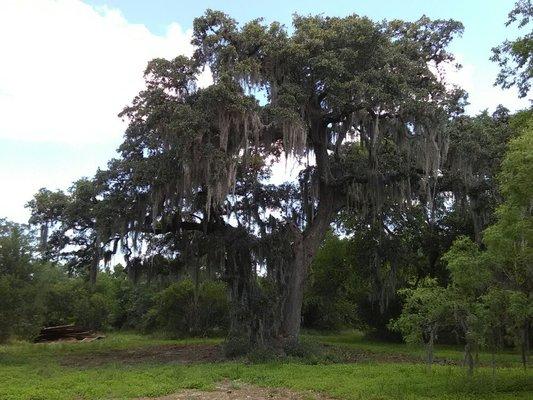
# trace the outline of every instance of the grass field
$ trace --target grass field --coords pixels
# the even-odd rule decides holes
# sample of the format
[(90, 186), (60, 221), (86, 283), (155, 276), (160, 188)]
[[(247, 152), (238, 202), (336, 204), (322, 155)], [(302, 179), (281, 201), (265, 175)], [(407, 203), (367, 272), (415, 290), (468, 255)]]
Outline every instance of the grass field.
[[(211, 391), (222, 381), (228, 381), (236, 387), (247, 384), (263, 387), (287, 388), (299, 391), (311, 391), (342, 399), (533, 399), (533, 371), (520, 368), (518, 355), (502, 354), (498, 356), (498, 367), (494, 375), (492, 368), (485, 366), (478, 368), (473, 377), (469, 378), (462, 367), (455, 365), (462, 357), (460, 349), (451, 347), (437, 347), (436, 355), (441, 362), (430, 370), (418, 360), (424, 352), (404, 345), (366, 341), (357, 332), (338, 335), (305, 335), (304, 340), (307, 344), (324, 347), (331, 356), (319, 357), (306, 356), (280, 360), (256, 361), (212, 359), (211, 349), (216, 349), (219, 339), (166, 340), (130, 334), (110, 334), (105, 340), (89, 343), (38, 344), (18, 343), (0, 347), (0, 400), (45, 399), (116, 399), (160, 396), (178, 392), (182, 389), (191, 388)], [(483, 354), (480, 358), (482, 364), (490, 360), (490, 355)], [(194, 358), (205, 353), (205, 359)], [(344, 359), (339, 354), (351, 356)]]

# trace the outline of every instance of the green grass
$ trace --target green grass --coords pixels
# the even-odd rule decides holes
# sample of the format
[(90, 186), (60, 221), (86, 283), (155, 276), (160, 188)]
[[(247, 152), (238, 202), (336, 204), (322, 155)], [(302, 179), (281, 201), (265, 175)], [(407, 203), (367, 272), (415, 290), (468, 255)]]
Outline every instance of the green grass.
[(83, 343), (70, 343), (66, 342), (33, 344), (28, 342), (21, 341), (6, 345), (0, 345), (0, 368), (2, 364), (2, 361), (10, 358), (23, 358), (28, 361), (36, 359), (81, 354), (100, 353), (113, 350), (122, 350), (134, 348), (139, 348), (157, 345), (181, 345), (202, 343), (207, 344), (218, 344), (222, 342), (222, 338), (191, 338), (174, 340), (162, 338), (155, 336), (149, 336), (132, 333), (113, 333), (106, 335), (106, 339)]
[[(462, 368), (455, 366), (435, 366), (430, 372), (423, 364), (397, 363), (320, 364), (312, 365), (296, 360), (253, 364), (234, 362), (188, 365), (147, 363), (132, 365), (114, 363), (92, 368), (80, 368), (64, 367), (59, 364), (59, 358), (74, 354), (90, 354), (155, 345), (196, 343), (201, 342), (217, 343), (217, 339), (197, 340), (168, 340), (151, 338), (130, 334), (114, 334), (102, 341), (90, 343), (36, 345), (21, 343), (0, 347), (0, 400), (75, 399), (120, 399), (144, 396), (158, 396), (172, 393), (184, 388), (213, 389), (216, 383), (226, 379), (268, 387), (285, 387), (297, 390), (314, 390), (342, 399), (500, 399), (533, 398), (533, 373), (516, 367), (499, 367), (494, 378), (490, 368), (478, 368), (472, 378), (468, 378)], [(396, 353), (400, 351), (415, 351), (404, 346), (363, 341), (359, 336), (353, 334), (322, 337), (308, 335), (306, 340), (319, 339), (355, 348), (362, 345), (366, 351), (379, 351)]]

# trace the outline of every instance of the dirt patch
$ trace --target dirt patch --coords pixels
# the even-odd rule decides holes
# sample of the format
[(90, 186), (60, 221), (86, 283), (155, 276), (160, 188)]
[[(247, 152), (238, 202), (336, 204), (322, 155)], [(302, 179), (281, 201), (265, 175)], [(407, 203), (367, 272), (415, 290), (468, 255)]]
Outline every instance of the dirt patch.
[(296, 392), (288, 389), (280, 388), (264, 388), (233, 382), (226, 381), (218, 385), (214, 391), (184, 390), (178, 393), (161, 397), (153, 398), (143, 397), (135, 400), (253, 400), (332, 400), (333, 399), (324, 395), (308, 391), (304, 392)]
[[(196, 344), (198, 345), (161, 345), (119, 350), (111, 350), (82, 354), (74, 354), (63, 357), (60, 361), (61, 365), (69, 367), (95, 367), (111, 363), (129, 364), (146, 363), (173, 363), (182, 364), (219, 362), (229, 360), (224, 355), (220, 345)], [(332, 345), (322, 344), (315, 361), (327, 363), (362, 363), (366, 362), (405, 363), (423, 363), (423, 359), (411, 355), (401, 354), (378, 353)], [(440, 359), (436, 359), (434, 363), (447, 365), (458, 363), (455, 361)]]
[(366, 350), (349, 348), (348, 347), (326, 344), (322, 344), (320, 348), (322, 353), (322, 357), (328, 360), (339, 363), (377, 362), (394, 363), (414, 363), (421, 362), (421, 358), (414, 356), (405, 354), (379, 353)]
[[(419, 356), (401, 353), (386, 353), (374, 352), (366, 350), (356, 349), (341, 346), (326, 344), (322, 344), (321, 349), (324, 359), (338, 363), (357, 363), (366, 362), (389, 363), (423, 363), (426, 361)], [(439, 358), (434, 358), (434, 364), (439, 365), (459, 365), (458, 361)]]
[(111, 363), (131, 364), (142, 363), (176, 363), (183, 364), (216, 362), (224, 359), (220, 346), (200, 344), (198, 345), (167, 345), (151, 346), (139, 348), (122, 350), (117, 350), (79, 355), (71, 355), (64, 357), (60, 360), (60, 364), (64, 366), (75, 367), (93, 367)]
[[(416, 356), (404, 354), (379, 353), (367, 352), (366, 353), (362, 353), (358, 361), (366, 361), (382, 363), (424, 363), (425, 361), (421, 358)], [(444, 359), (440, 359), (434, 358), (434, 364), (443, 365), (455, 364), (455, 362), (451, 360)]]

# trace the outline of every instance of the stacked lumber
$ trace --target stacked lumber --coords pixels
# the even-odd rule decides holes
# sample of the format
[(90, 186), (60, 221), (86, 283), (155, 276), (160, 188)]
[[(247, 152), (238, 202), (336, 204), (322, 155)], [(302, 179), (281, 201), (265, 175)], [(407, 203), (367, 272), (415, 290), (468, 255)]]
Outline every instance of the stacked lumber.
[(34, 342), (70, 341), (93, 341), (104, 337), (92, 331), (72, 324), (69, 325), (65, 325), (48, 327), (42, 328), (38, 336), (34, 340)]

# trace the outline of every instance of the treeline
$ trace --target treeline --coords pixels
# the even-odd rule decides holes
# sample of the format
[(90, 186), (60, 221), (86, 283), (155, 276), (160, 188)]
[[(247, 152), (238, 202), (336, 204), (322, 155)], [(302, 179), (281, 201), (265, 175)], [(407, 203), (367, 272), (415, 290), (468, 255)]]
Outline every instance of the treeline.
[[(428, 346), (444, 338), (465, 343), (467, 358), (495, 338), (476, 328), (487, 323), (484, 312), (496, 304), (504, 314), (500, 344), (520, 343), (526, 359), (531, 313), (531, 109), (511, 115), (504, 107), (472, 117), (463, 114), (468, 99), (464, 90), (449, 84), (434, 70), (455, 60), (447, 45), (464, 30), (461, 23), (453, 20), (373, 21), (365, 17), (294, 16), (292, 31), (277, 22), (268, 25), (258, 19), (242, 24), (220, 11), (208, 10), (193, 22), (193, 56), (150, 60), (145, 72), (145, 87), (120, 114), (129, 123), (116, 157), (92, 177), (79, 179), (66, 191), (40, 190), (30, 202), (29, 229), (4, 222), (3, 237), (9, 250), (1, 261), (4, 338), (11, 333), (31, 335), (32, 327), (69, 321), (103, 328), (155, 330), (192, 335), (227, 330), (227, 346), (242, 354), (260, 347), (282, 353), (299, 345), (300, 326), (323, 329), (357, 327), (377, 336), (425, 342)], [(530, 34), (492, 50), (502, 69), (496, 83), (506, 88), (517, 84), (522, 98), (528, 93), (531, 75)], [(300, 161), (298, 180), (277, 184), (272, 180), (274, 163), (289, 155)], [(533, 11), (529, 2), (517, 2), (507, 22), (527, 26)], [(198, 87), (196, 77), (207, 68), (214, 82), (207, 87)], [(109, 269), (114, 256), (122, 256), (124, 268)], [(22, 233), (39, 229), (38, 240)], [(253, 96), (265, 92), (264, 102)], [(432, 304), (424, 296), (444, 302)]]
[(161, 278), (151, 282), (141, 280), (135, 283), (129, 278), (120, 264), (111, 269), (107, 268), (102, 271), (96, 284), (92, 284), (82, 275), (69, 273), (64, 264), (40, 260), (36, 251), (38, 244), (26, 226), (0, 220), (0, 317), (0, 343), (14, 337), (32, 340), (42, 327), (69, 324), (73, 323), (82, 327), (102, 331), (117, 329), (134, 330), (145, 333), (160, 332), (173, 337), (217, 334), (222, 336), (228, 327), (228, 306), (225, 284), (214, 280), (198, 281), (186, 276), (178, 280)]
[[(398, 288), (419, 287), (428, 277), (444, 287), (453, 281), (451, 252), (464, 242), (470, 243), (482, 254), (488, 254), (489, 249), (499, 249), (498, 258), (494, 250), (489, 261), (476, 258), (476, 263), (498, 262), (502, 267), (510, 262), (503, 256), (512, 257), (515, 268), (522, 264), (521, 276), (511, 277), (508, 271), (499, 271), (500, 279), (515, 287), (525, 283), (521, 290), (527, 294), (531, 279), (530, 251), (531, 195), (531, 134), (532, 118), (529, 110), (511, 116), (500, 107), (492, 116), (483, 113), (476, 117), (460, 117), (450, 124), (450, 147), (433, 203), (429, 208), (423, 199), (407, 208), (393, 204), (377, 217), (365, 218), (349, 211), (339, 218), (339, 229), (346, 237), (342, 239), (334, 236), (328, 237), (316, 258), (308, 290), (311, 296), (305, 301), (315, 303), (349, 298), (351, 303), (357, 303), (359, 319), (367, 314), (375, 321), (369, 325), (378, 334), (391, 334), (387, 323), (400, 309)], [(380, 312), (385, 316), (377, 325)]]
[[(450, 125), (450, 150), (443, 177), (447, 184), (437, 196), (433, 215), (427, 215), (427, 209), (414, 203), (410, 208), (398, 208), (393, 204), (378, 218), (362, 218), (348, 210), (339, 217), (336, 229), (329, 233), (313, 262), (305, 293), (302, 317), (304, 327), (322, 330), (357, 328), (380, 338), (399, 339), (399, 333), (409, 342), (424, 342), (428, 348), (428, 361), (432, 360), (432, 345), (439, 340), (466, 343), (470, 361), (479, 349), (487, 347), (495, 351), (505, 346), (518, 345), (526, 361), (529, 330), (532, 316), (531, 217), (532, 135), (531, 112), (522, 112), (512, 116), (502, 108), (491, 116), (483, 113), (476, 117), (461, 117)], [(96, 281), (92, 284), (90, 262), (80, 263), (74, 244), (63, 256), (51, 252), (53, 242), (43, 243), (31, 227), (1, 220), (0, 228), (0, 339), (16, 336), (31, 339), (41, 327), (71, 323), (98, 330), (125, 329), (143, 332), (163, 332), (171, 336), (227, 334), (230, 309), (224, 275), (202, 264), (182, 265), (161, 254), (144, 260), (132, 259), (129, 272), (120, 264), (111, 267), (102, 264)], [(70, 196), (74, 196), (82, 185), (73, 186)], [(76, 203), (72, 199), (63, 210)]]
[[(434, 360), (433, 348), (435, 343), (462, 343), (465, 347), (465, 363), (471, 373), (475, 366), (478, 352), (484, 350), (496, 353), (505, 348), (519, 349), (523, 365), (527, 365), (532, 339), (530, 331), (533, 318), (533, 170), (533, 121), (529, 113), (520, 113), (507, 120), (512, 131), (490, 130), (491, 124), (484, 114), (472, 120), (455, 133), (462, 143), (468, 143), (468, 154), (475, 169), (466, 168), (459, 172), (471, 185), (464, 199), (454, 195), (444, 198), (436, 212), (437, 218), (428, 226), (430, 220), (414, 213), (409, 216), (410, 224), (389, 223), (384, 236), (372, 230), (371, 225), (352, 231), (348, 228), (349, 238), (328, 237), (315, 261), (306, 301), (308, 317), (317, 327), (341, 326), (349, 321), (356, 321), (370, 333), (391, 338), (394, 333), (400, 334), (406, 342), (423, 344), (427, 350), (427, 360), (430, 365)], [(376, 270), (373, 257), (377, 254), (382, 257)], [(476, 125), (480, 130), (469, 131)]]
[(499, 175), (499, 187), (502, 201), (495, 211), (495, 222), (484, 231), (480, 244), (465, 236), (458, 238), (444, 255), (449, 278), (447, 283), (427, 278), (414, 288), (404, 290), (405, 303), (401, 316), (392, 324), (392, 328), (401, 331), (406, 341), (426, 343), (429, 363), (433, 358), (433, 344), (441, 331), (451, 328), (457, 332), (465, 345), (465, 360), (469, 370), (473, 370), (477, 352), (483, 347), (495, 353), (507, 345), (514, 345), (520, 349), (524, 368), (527, 364), (531, 337), (530, 332), (533, 319), (533, 202), (533, 125), (530, 121), (517, 138), (512, 138)]

